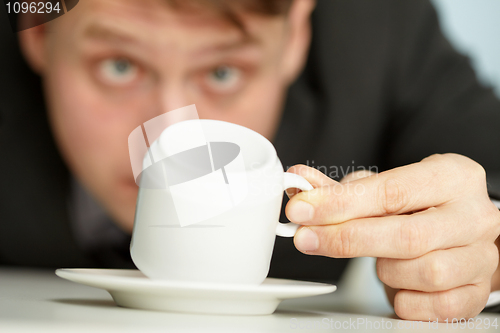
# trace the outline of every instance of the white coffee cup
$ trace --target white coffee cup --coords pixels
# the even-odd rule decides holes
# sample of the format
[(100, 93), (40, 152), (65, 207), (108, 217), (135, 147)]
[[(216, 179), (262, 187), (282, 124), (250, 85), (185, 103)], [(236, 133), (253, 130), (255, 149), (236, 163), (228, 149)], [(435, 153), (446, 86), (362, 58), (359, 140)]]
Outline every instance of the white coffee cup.
[[(293, 223), (283, 224), (278, 222), (284, 189), (295, 188), (305, 191), (314, 189), (302, 176), (285, 172), (273, 146), (265, 137), (247, 128), (230, 123), (213, 120), (187, 120), (168, 127), (151, 146), (150, 151), (168, 151), (168, 141), (201, 126), (204, 135), (212, 150), (212, 172), (187, 182), (171, 181), (171, 175), (165, 175), (167, 186), (142, 186), (148, 182), (143, 178), (139, 189), (133, 233), (130, 249), (132, 258), (137, 267), (149, 278), (178, 281), (235, 284), (261, 284), (267, 276), (276, 235), (292, 238), (299, 226)], [(223, 168), (216, 166), (215, 143), (225, 143), (237, 145), (239, 152), (232, 151), (233, 159)], [(164, 168), (158, 172), (165, 174)]]

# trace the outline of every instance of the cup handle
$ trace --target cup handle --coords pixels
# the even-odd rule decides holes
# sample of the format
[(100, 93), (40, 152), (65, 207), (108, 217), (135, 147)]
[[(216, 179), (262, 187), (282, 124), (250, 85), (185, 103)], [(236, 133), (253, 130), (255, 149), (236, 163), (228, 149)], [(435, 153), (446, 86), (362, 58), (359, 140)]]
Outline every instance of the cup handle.
[[(313, 186), (303, 177), (296, 174), (285, 172), (284, 175), (284, 186), (285, 190), (291, 188), (297, 188), (303, 191), (308, 191), (313, 189)], [(300, 225), (293, 223), (284, 223), (278, 222), (276, 229), (276, 235), (283, 237), (293, 237)]]

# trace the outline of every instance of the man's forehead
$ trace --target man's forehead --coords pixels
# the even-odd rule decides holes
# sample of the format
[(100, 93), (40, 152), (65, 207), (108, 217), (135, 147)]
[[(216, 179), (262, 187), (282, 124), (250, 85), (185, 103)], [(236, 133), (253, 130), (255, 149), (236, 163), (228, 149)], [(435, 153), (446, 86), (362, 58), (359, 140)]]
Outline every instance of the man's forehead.
[(169, 6), (167, 0), (89, 0), (82, 10), (82, 19), (79, 23), (79, 27), (82, 37), (109, 41), (148, 44), (159, 44), (167, 42), (187, 42), (187, 40), (199, 48), (209, 51), (227, 50), (254, 43), (258, 45), (261, 35), (253, 33), (245, 33), (235, 26), (218, 16), (199, 12), (189, 12), (177, 10)]

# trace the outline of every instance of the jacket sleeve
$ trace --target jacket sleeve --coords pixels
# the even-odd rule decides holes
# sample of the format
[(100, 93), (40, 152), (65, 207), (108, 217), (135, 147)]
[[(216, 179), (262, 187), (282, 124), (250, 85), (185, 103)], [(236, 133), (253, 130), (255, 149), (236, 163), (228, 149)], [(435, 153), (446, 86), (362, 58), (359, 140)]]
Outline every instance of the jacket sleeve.
[(430, 2), (426, 1), (412, 1), (396, 2), (392, 5), (403, 7), (393, 11), (399, 15), (394, 21), (392, 40), (392, 71), (390, 78), (391, 91), (390, 119), (387, 130), (386, 168), (412, 163), (432, 154), (453, 152), (467, 156), (481, 164), (486, 169), (489, 194), (493, 198), (500, 199), (500, 102), (490, 89), (479, 84), (468, 58), (454, 50), (441, 32), (436, 13)]

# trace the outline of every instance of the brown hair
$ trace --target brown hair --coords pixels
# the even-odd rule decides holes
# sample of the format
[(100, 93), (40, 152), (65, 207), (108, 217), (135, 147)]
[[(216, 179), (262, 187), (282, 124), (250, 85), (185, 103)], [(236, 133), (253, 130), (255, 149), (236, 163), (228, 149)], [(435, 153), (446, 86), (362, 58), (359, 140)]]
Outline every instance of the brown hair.
[(207, 9), (214, 13), (243, 30), (245, 29), (238, 16), (238, 12), (248, 12), (261, 15), (270, 16), (283, 15), (287, 13), (293, 0), (166, 0), (168, 4), (177, 9)]

